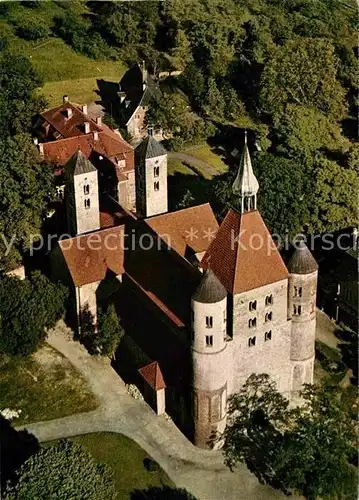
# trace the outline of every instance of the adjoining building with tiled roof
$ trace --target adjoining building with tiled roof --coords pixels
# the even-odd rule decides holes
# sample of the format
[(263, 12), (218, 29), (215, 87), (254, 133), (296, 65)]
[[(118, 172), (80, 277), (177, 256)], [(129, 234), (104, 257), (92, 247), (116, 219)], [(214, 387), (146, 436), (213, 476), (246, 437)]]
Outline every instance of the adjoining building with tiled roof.
[(88, 113), (87, 106), (77, 106), (69, 101), (68, 96), (64, 96), (63, 102), (60, 106), (45, 111), (39, 115), (33, 128), (36, 143), (41, 156), (57, 166), (57, 174), (62, 174), (63, 168), (79, 149), (85, 157), (89, 159), (99, 172), (101, 176), (106, 175), (107, 183), (107, 188), (122, 206), (132, 211), (136, 211), (136, 198), (134, 152), (133, 148), (123, 139), (119, 132), (111, 129), (103, 123), (100, 116), (94, 120)]
[(56, 260), (72, 289), (80, 330), (83, 311), (88, 309), (96, 319), (98, 306), (112, 302), (128, 327), (126, 331), (128, 352), (117, 361), (128, 370), (127, 376), (145, 391), (145, 399), (160, 413), (168, 411), (185, 434), (198, 446), (213, 447), (213, 433), (221, 433), (226, 426), (228, 398), (240, 389), (252, 373), (267, 373), (276, 383), (281, 393), (290, 399), (296, 398), (303, 385), (313, 381), (317, 276), (317, 264), (302, 240), (287, 268), (257, 208), (258, 183), (253, 170), (246, 140), (232, 191), (239, 197), (240, 210), (231, 209), (219, 225), (209, 203), (167, 213), (167, 156), (165, 151), (151, 136), (136, 148), (136, 169), (141, 181), (136, 180), (139, 209), (135, 215), (126, 210), (109, 194), (106, 213), (97, 202), (99, 177), (88, 156), (77, 150), (64, 167), (69, 186), (67, 207), (69, 220), (73, 220), (74, 236), (59, 243)]

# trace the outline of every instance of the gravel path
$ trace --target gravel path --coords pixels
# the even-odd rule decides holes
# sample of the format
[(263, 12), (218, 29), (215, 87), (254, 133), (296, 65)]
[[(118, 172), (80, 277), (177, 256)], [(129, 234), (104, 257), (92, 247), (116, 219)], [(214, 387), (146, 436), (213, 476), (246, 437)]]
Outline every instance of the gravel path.
[(71, 333), (61, 321), (49, 335), (48, 343), (64, 355), (86, 379), (92, 390), (101, 402), (100, 408), (94, 411), (45, 422), (25, 425), (27, 429), (38, 437), (39, 442), (94, 432), (106, 431), (121, 433), (132, 439), (157, 461), (177, 486), (185, 488), (200, 500), (265, 500), (277, 498), (285, 498), (282, 494), (265, 485), (261, 485), (245, 466), (239, 467), (233, 474), (224, 466), (221, 453), (196, 448), (187, 440), (172, 422), (168, 421), (162, 416), (158, 416), (142, 401), (133, 399), (127, 392), (123, 382), (111, 367), (108, 360), (91, 357), (80, 344), (71, 340)]

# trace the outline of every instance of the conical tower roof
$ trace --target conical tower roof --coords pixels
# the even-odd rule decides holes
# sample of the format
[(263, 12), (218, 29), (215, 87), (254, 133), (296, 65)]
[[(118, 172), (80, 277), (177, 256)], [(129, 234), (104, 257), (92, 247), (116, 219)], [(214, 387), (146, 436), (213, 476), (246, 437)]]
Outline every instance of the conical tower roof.
[(227, 291), (210, 268), (205, 273), (192, 298), (196, 301), (202, 303), (215, 303), (220, 301), (224, 299), (227, 295)]
[(305, 243), (303, 239), (302, 239), (297, 246), (287, 266), (288, 271), (293, 274), (310, 274), (314, 272), (318, 269), (318, 265), (316, 261), (308, 248)]
[(79, 149), (70, 159), (65, 167), (68, 174), (74, 176), (97, 171), (93, 165)]
[(242, 196), (251, 196), (256, 195), (259, 189), (259, 185), (256, 177), (253, 171), (250, 155), (248, 148), (247, 141), (247, 134), (245, 131), (245, 142), (243, 150), (237, 175), (233, 183), (232, 188), (234, 194)]

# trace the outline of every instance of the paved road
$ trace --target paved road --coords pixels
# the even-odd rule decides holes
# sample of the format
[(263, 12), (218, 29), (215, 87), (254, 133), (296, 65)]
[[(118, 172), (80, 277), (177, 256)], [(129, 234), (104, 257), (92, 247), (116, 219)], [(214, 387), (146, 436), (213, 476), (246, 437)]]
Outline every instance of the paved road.
[(27, 429), (43, 441), (100, 431), (118, 432), (127, 436), (135, 441), (160, 464), (177, 486), (185, 488), (200, 500), (266, 500), (284, 498), (282, 494), (265, 485), (261, 485), (253, 475), (243, 465), (233, 474), (224, 466), (221, 453), (196, 448), (186, 439), (173, 423), (168, 421), (163, 417), (158, 417), (144, 402), (133, 399), (127, 392), (123, 382), (111, 367), (108, 360), (91, 357), (80, 344), (71, 340), (71, 333), (61, 321), (54, 331), (50, 332), (48, 339), (49, 344), (63, 354), (86, 379), (100, 402), (99, 409), (86, 413), (77, 414), (59, 419), (26, 425)]

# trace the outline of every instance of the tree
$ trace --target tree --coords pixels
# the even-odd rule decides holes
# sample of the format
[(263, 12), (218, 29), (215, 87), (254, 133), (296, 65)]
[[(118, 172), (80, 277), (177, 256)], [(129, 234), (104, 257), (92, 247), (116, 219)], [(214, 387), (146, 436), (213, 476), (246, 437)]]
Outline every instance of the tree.
[(333, 120), (338, 120), (344, 117), (345, 113), (344, 96), (344, 90), (337, 79), (337, 61), (332, 44), (326, 40), (307, 38), (297, 38), (289, 41), (275, 49), (269, 59), (264, 69), (261, 80), (260, 100), (263, 110), (275, 116), (285, 112), (287, 104), (292, 104), (315, 108)]
[(160, 487), (153, 487), (143, 490), (134, 490), (130, 495), (130, 500), (196, 500), (196, 498), (183, 488), (173, 488), (166, 486)]
[(274, 122), (275, 131), (281, 143), (283, 149), (290, 153), (292, 151), (299, 153), (304, 152), (313, 152), (320, 149), (335, 150), (341, 149), (344, 145), (346, 141), (341, 135), (339, 126), (328, 118), (323, 113), (312, 107), (308, 107), (290, 104), (286, 108), (286, 112), (275, 117)]
[(15, 277), (3, 276), (0, 281), (0, 352), (13, 356), (17, 355), (24, 356), (31, 354), (46, 337), (46, 329), (53, 327), (64, 311), (64, 304), (67, 297), (67, 289), (59, 284), (54, 284), (38, 272), (34, 272), (29, 279), (21, 280)]
[(112, 357), (115, 353), (124, 335), (124, 331), (121, 325), (117, 314), (114, 305), (110, 304), (105, 312), (100, 313), (99, 318), (98, 332), (95, 338), (96, 345), (102, 355)]
[(54, 175), (52, 167), (41, 161), (30, 137), (26, 133), (17, 136), (0, 139), (0, 269), (8, 270), (15, 267), (21, 262), (22, 256), (31, 246), (31, 242), (39, 238), (42, 222), (46, 214), (47, 207), (54, 193)]
[[(264, 153), (256, 152), (253, 156), (253, 167), (259, 183), (258, 202), (258, 207), (270, 231), (280, 236), (283, 241), (287, 235), (291, 237), (303, 230), (303, 226), (310, 223), (310, 211), (313, 201), (313, 187), (311, 183), (311, 170), (302, 162), (295, 159), (290, 159), (270, 153)], [(232, 186), (236, 171), (226, 177), (215, 182), (214, 191), (216, 198), (225, 209), (232, 207), (240, 209), (240, 198), (233, 195)]]
[[(314, 160), (315, 190), (315, 203), (312, 214), (312, 225), (314, 229), (320, 232), (327, 231), (333, 231), (357, 225), (357, 198), (359, 186), (358, 179), (358, 165), (356, 168), (344, 167), (333, 161), (327, 159), (321, 155), (317, 155)], [(350, 159), (352, 166), (352, 161), (353, 155)]]
[(349, 463), (355, 449), (356, 442), (355, 427), (342, 400), (342, 390), (337, 386), (306, 386), (301, 393), (302, 405), (293, 409), (289, 408), (289, 401), (277, 391), (275, 384), (266, 374), (256, 375), (252, 374), (248, 379), (242, 389), (230, 398), (227, 428), (221, 437), (224, 441), (223, 450), (225, 463), (233, 470), (238, 463), (245, 462), (249, 468), (262, 481), (280, 488), (286, 492), (296, 491), (310, 499), (321, 498), (356, 498), (356, 477), (355, 470)]
[(9, 135), (29, 130), (31, 125), (31, 118), (45, 107), (45, 103), (44, 99), (36, 94), (36, 90), (42, 85), (42, 81), (40, 77), (33, 68), (28, 58), (5, 51), (0, 54), (0, 137), (3, 138)]
[(85, 498), (89, 500), (98, 500), (104, 498), (111, 500), (118, 498), (115, 488), (113, 473), (105, 464), (97, 463), (90, 454), (79, 445), (69, 440), (62, 440), (57, 444), (43, 448), (27, 460), (17, 473), (16, 481), (8, 486), (5, 492), (4, 500), (14, 500), (18, 498), (26, 500), (37, 498), (55, 498), (62, 500), (73, 498)]

